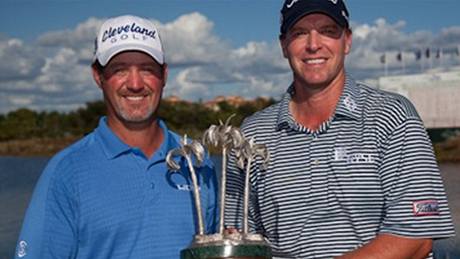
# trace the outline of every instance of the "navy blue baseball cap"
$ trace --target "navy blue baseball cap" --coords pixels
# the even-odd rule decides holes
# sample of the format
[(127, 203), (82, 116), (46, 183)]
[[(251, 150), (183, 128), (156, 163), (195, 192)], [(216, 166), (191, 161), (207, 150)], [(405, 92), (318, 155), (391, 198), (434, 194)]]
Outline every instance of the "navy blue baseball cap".
[(280, 29), (281, 35), (285, 34), (296, 22), (306, 15), (313, 13), (322, 13), (327, 15), (334, 19), (337, 24), (344, 28), (349, 28), (349, 14), (347, 9), (343, 0), (285, 0), (285, 1), (281, 10), (281, 25)]

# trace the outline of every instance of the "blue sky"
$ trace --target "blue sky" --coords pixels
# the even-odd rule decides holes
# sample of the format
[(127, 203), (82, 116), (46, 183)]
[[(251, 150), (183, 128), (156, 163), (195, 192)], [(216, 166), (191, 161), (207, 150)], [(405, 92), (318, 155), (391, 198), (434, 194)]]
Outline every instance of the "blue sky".
[[(97, 1), (83, 0), (0, 0), (1, 23), (0, 28), (1, 32), (13, 37), (17, 37), (30, 40), (48, 31), (55, 30), (61, 30), (74, 27), (89, 17), (107, 17), (124, 14), (133, 14), (156, 19), (164, 23), (172, 21), (181, 15), (193, 12), (200, 12), (211, 20), (215, 25), (215, 30), (217, 34), (236, 44), (242, 44), (249, 40), (273, 40), (277, 35), (279, 17), (278, 13), (281, 6), (282, 0), (154, 0), (101, 0)], [(367, 23), (371, 24), (378, 18), (384, 18), (390, 23), (406, 21), (405, 31), (409, 32), (419, 30), (438, 31), (443, 28), (460, 25), (458, 14), (460, 3), (456, 0), (347, 0), (347, 5), (350, 12), (352, 21), (362, 24)]]
[[(261, 95), (279, 97), (289, 83), (291, 78), (286, 60), (282, 59), (277, 40), (279, 28), (279, 10), (283, 1), (275, 0), (168, 0), (163, 1), (147, 0), (0, 0), (0, 114), (22, 107), (43, 110), (71, 110), (81, 106), (86, 102), (102, 98), (100, 92), (92, 81), (89, 68), (93, 41), (97, 28), (105, 18), (123, 14), (134, 14), (152, 19), (157, 24), (164, 40), (167, 58), (172, 72), (164, 95), (176, 95), (184, 99), (195, 100), (206, 100), (218, 95), (242, 95), (249, 98)], [(402, 62), (395, 59), (396, 54), (402, 52), (405, 73), (420, 72), (420, 67), (447, 67), (460, 64), (459, 58), (455, 54), (460, 43), (460, 20), (457, 15), (460, 3), (456, 0), (347, 0), (355, 36), (352, 51), (347, 60), (347, 70), (360, 80), (382, 76), (382, 65), (379, 58), (384, 53), (387, 57), (387, 68), (390, 73), (396, 74), (401, 73)], [(414, 51), (428, 49), (432, 51), (443, 50), (443, 60), (415, 60)]]

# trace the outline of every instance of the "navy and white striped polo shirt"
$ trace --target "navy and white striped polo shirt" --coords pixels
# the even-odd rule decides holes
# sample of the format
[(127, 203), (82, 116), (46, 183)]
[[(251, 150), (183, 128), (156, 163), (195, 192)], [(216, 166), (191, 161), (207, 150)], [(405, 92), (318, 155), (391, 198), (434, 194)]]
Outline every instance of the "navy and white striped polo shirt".
[[(298, 258), (330, 258), (358, 248), (372, 239), (380, 232), (415, 238), (439, 238), (453, 236), (454, 230), (440, 173), (432, 150), (432, 146), (422, 122), (412, 104), (402, 96), (377, 90), (356, 82), (347, 75), (344, 89), (333, 116), (314, 132), (295, 122), (288, 108), (293, 89), (292, 85), (281, 101), (255, 114), (244, 121), (242, 129), (247, 138), (253, 137), (256, 143), (267, 145), (270, 155), (270, 160), (266, 169), (261, 166), (262, 160), (258, 157), (251, 170), (251, 189), (250, 223), (252, 229), (263, 235), (270, 241), (275, 257)], [(235, 159), (232, 155), (229, 160), (228, 171), (226, 225), (240, 226), (242, 215), (243, 173), (235, 166)]]

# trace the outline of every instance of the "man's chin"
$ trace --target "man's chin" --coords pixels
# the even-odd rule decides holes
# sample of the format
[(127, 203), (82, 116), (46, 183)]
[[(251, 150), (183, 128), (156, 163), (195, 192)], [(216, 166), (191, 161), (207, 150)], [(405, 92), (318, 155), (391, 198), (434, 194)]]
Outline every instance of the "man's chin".
[(150, 113), (134, 114), (136, 113), (126, 114), (120, 114), (120, 116), (123, 122), (133, 124), (141, 124), (153, 121), (154, 120), (154, 116), (153, 112), (148, 112)]

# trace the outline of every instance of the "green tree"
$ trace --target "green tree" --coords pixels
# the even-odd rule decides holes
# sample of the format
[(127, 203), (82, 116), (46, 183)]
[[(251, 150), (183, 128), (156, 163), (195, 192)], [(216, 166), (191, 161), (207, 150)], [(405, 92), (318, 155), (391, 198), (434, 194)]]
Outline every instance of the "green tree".
[[(101, 116), (106, 115), (105, 103), (101, 100), (86, 103), (86, 106), (75, 111), (64, 113), (60, 113), (55, 111), (38, 113), (28, 109), (21, 109), (11, 112), (6, 115), (0, 115), (0, 141), (16, 139), (23, 139), (35, 137), (44, 138), (60, 138), (70, 136), (78, 137), (86, 134), (90, 132), (96, 127)], [(237, 115), (231, 121), (232, 126), (240, 126), (243, 119), (273, 103), (273, 99), (256, 98), (256, 100), (242, 104), (237, 108), (226, 101), (218, 102), (216, 111), (208, 108), (200, 101), (193, 103), (185, 101), (171, 102), (163, 100), (159, 109), (158, 115), (165, 120), (169, 128), (181, 134), (187, 134), (194, 138), (199, 138), (204, 131), (212, 124), (216, 124), (220, 120), (224, 121), (233, 114)]]
[(5, 119), (2, 120), (0, 124), (0, 140), (20, 139), (24, 139), (32, 137), (37, 135), (38, 131), (37, 129), (38, 115), (37, 113), (31, 110), (24, 108), (11, 112), (6, 115)]

